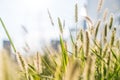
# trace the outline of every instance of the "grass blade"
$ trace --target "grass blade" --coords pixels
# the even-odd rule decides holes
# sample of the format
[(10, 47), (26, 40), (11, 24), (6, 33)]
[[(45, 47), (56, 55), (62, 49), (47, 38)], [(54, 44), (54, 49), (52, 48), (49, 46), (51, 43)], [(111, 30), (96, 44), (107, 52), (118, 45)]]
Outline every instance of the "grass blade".
[(3, 27), (6, 34), (10, 42), (15, 53), (16, 53), (16, 49), (12, 40), (12, 38), (11, 38), (5, 25), (1, 18), (0, 17), (0, 21), (2, 25), (2, 27)]
[(62, 51), (62, 58), (63, 64), (62, 62), (63, 66), (63, 70), (65, 71), (68, 61), (68, 57), (67, 50), (66, 50), (64, 42), (61, 36), (60, 37), (60, 43)]

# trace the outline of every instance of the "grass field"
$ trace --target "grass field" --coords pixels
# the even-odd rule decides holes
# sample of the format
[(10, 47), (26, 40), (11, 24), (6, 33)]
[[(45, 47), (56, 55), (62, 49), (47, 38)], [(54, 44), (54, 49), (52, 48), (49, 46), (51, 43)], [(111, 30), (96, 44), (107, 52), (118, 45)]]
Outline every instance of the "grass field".
[[(60, 19), (59, 17), (58, 20), (58, 25), (60, 32), (60, 51), (56, 52), (57, 51), (51, 48), (45, 48), (45, 50), (43, 50), (43, 55), (41, 55), (41, 53), (36, 51), (34, 55), (26, 57), (20, 55), (19, 50), (16, 50), (14, 43), (7, 30), (4, 23), (1, 18), (0, 20), (13, 49), (15, 54), (16, 59), (14, 60), (8, 56), (6, 51), (2, 50), (1, 52), (0, 50), (0, 80), (120, 80), (120, 41), (119, 37), (116, 36), (116, 32), (117, 30), (114, 26), (114, 19), (112, 15), (111, 15), (109, 20), (105, 22), (103, 19), (99, 20), (95, 23), (92, 23), (91, 19), (89, 17), (85, 17), (88, 23), (92, 25), (88, 25), (88, 29), (86, 30), (80, 29), (78, 33), (77, 31), (76, 38), (74, 41), (72, 34), (70, 37), (72, 49), (72, 52), (68, 51), (66, 43), (63, 39), (63, 24)], [(78, 22), (77, 3), (75, 6), (75, 23), (77, 23)], [(52, 24), (54, 24), (54, 23), (51, 16), (49, 10), (48, 12)], [(100, 27), (102, 27), (102, 30), (100, 30)], [(100, 34), (100, 37), (97, 35)]]

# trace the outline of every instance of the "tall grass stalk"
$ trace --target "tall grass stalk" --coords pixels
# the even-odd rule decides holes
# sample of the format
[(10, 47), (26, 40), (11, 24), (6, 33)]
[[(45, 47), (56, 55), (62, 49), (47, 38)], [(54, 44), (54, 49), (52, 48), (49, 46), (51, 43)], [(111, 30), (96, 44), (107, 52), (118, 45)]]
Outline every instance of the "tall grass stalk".
[(11, 37), (10, 36), (8, 31), (4, 23), (0, 17), (0, 21), (5, 32), (10, 42), (15, 53), (16, 53), (16, 49)]
[(78, 20), (78, 6), (76, 2), (75, 7), (75, 21), (77, 24)]
[(99, 13), (101, 9), (104, 2), (104, 0), (99, 0), (97, 10)]

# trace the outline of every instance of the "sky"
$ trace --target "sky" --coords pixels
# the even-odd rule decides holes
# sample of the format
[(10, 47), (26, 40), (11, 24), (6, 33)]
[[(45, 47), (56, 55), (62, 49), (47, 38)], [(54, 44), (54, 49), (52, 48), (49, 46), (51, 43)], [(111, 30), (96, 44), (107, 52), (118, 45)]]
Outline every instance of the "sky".
[[(75, 3), (78, 3), (79, 7), (83, 6), (82, 3), (84, 3), (84, 0), (48, 0), (0, 0), (0, 16), (4, 22), (9, 32), (16, 47), (20, 52), (25, 45), (24, 43), (26, 42), (32, 49), (33, 50), (39, 50), (41, 45), (45, 43), (50, 43), (48, 42), (52, 39), (58, 38), (59, 35), (58, 34), (57, 18), (60, 17), (60, 18), (63, 22), (65, 20), (66, 25), (65, 29), (65, 33), (64, 33), (67, 38), (68, 34), (68, 27), (73, 26), (74, 22), (74, 7)], [(1, 25), (0, 26), (0, 46), (2, 46), (2, 41), (7, 39), (7, 37)], [(48, 8), (50, 12), (53, 19), (53, 22), (56, 24), (53, 26), (51, 25), (49, 17), (47, 11)], [(27, 29), (28, 33), (27, 33), (23, 30), (22, 26), (23, 26)]]

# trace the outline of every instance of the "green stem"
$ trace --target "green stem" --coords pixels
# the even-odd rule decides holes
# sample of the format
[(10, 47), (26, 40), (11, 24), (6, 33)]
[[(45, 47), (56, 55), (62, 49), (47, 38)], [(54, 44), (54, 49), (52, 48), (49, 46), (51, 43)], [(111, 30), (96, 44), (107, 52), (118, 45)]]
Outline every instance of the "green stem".
[(6, 34), (10, 42), (15, 53), (16, 53), (16, 49), (11, 38), (5, 25), (1, 18), (0, 17), (0, 21), (2, 25), (2, 27), (3, 27)]

